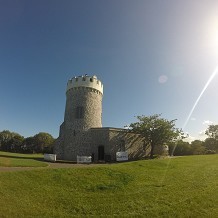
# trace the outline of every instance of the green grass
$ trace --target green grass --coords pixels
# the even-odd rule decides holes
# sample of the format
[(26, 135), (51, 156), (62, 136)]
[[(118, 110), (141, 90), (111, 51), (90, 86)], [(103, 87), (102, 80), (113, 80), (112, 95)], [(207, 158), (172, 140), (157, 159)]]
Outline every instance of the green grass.
[(28, 171), (0, 173), (0, 217), (104, 217), (210, 217), (218, 217), (218, 155), (196, 156), (182, 157), (171, 159), (148, 160), (101, 166), (64, 169), (44, 169)]
[(40, 161), (43, 160), (43, 155), (41, 154), (23, 154), (4, 152), (0, 151), (0, 167), (43, 167), (48, 165), (47, 163)]

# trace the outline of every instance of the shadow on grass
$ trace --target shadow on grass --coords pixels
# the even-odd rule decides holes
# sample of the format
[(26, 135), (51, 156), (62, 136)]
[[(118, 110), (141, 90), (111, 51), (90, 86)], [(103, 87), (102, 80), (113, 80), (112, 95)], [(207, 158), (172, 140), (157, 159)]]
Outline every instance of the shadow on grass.
[[(7, 158), (20, 159), (31, 160), (35, 160), (43, 162), (50, 162), (43, 159), (45, 158), (41, 157), (32, 157), (18, 156), (21, 155), (26, 155), (24, 154), (20, 154), (20, 152), (17, 156), (16, 154), (14, 155), (8, 155), (0, 154), (0, 157)], [(75, 161), (59, 160), (58, 160), (54, 163), (58, 163), (73, 164), (77, 164), (77, 162)]]
[(45, 162), (43, 157), (24, 157), (12, 155), (1, 155), (0, 153), (0, 157), (8, 158), (21, 159), (38, 160), (37, 161)]

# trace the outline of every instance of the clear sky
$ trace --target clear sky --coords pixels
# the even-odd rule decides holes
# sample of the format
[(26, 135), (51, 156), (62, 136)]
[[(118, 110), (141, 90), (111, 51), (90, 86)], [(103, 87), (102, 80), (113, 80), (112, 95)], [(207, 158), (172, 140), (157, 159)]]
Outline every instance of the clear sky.
[(26, 137), (45, 131), (57, 138), (60, 125), (63, 121), (64, 116), (66, 83), (71, 77), (84, 74), (95, 75), (104, 83), (103, 114), (103, 126), (122, 127), (136, 120), (134, 116), (141, 115), (151, 115), (157, 113), (162, 113), (162, 117), (169, 119), (177, 119), (177, 127), (181, 128), (185, 125), (184, 131), (189, 133), (192, 139), (197, 138), (202, 139), (202, 133), (211, 122), (218, 125), (218, 75), (215, 76), (203, 94), (186, 125), (185, 123), (193, 106), (218, 64), (218, 0), (36, 0), (0, 0), (0, 131), (6, 129), (17, 132)]

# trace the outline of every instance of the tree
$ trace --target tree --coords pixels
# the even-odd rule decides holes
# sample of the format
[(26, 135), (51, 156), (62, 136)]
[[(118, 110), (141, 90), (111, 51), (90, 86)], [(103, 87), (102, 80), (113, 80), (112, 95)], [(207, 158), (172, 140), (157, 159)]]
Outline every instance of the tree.
[(5, 151), (18, 152), (21, 150), (21, 147), (24, 140), (24, 137), (22, 136), (17, 133), (8, 131), (9, 130), (5, 130), (1, 132), (0, 133), (0, 149)]
[(23, 152), (26, 153), (34, 153), (35, 149), (35, 144), (34, 137), (30, 136), (32, 137), (29, 137), (25, 138), (22, 148)]
[(0, 146), (1, 150), (7, 150), (7, 146), (12, 137), (12, 133), (8, 130), (3, 130), (5, 131), (0, 132)]
[(206, 153), (205, 152), (205, 147), (203, 145), (203, 141), (197, 140), (195, 140), (191, 142), (191, 148), (193, 155), (198, 155)]
[(208, 151), (213, 153), (217, 153), (218, 151), (218, 125), (209, 125), (208, 129), (205, 132), (206, 135), (208, 135), (208, 138), (205, 140), (204, 145), (206, 149), (206, 153), (208, 153)]
[(54, 139), (49, 133), (41, 132), (37, 134), (33, 137), (34, 140), (34, 144), (35, 152), (39, 153), (44, 152), (51, 152), (53, 143), (54, 143)]
[(209, 138), (214, 138), (212, 139), (218, 140), (218, 125), (209, 125), (208, 129), (206, 130), (205, 134), (208, 135)]
[(33, 136), (25, 138), (24, 142), (22, 146), (22, 148), (23, 152), (28, 153), (41, 153), (45, 152), (48, 153), (52, 152), (52, 146), (54, 142), (54, 139), (49, 133), (41, 132)]
[(52, 146), (54, 142), (54, 139), (49, 133), (41, 132), (32, 137), (29, 137), (25, 138), (19, 134), (14, 132), (11, 132), (7, 130), (3, 130), (5, 131), (0, 132), (0, 150), (12, 152), (37, 153), (48, 152), (52, 152)]
[(9, 142), (10, 147), (10, 151), (18, 153), (18, 152), (22, 152), (22, 146), (24, 141), (24, 137), (18, 134), (15, 134), (11, 139)]
[(182, 131), (175, 127), (175, 121), (177, 120), (169, 120), (159, 117), (162, 115), (158, 114), (156, 114), (151, 116), (147, 116), (141, 115), (143, 116), (137, 116), (138, 122), (132, 123), (130, 125), (130, 131), (141, 135), (144, 139), (145, 143), (151, 147), (150, 158), (153, 158), (154, 152), (155, 147), (169, 143), (178, 139), (178, 137), (183, 135)]
[(206, 152), (207, 153), (214, 153), (218, 152), (218, 141), (216, 139), (212, 138), (207, 138), (206, 140), (205, 138), (204, 144), (203, 142)]
[(190, 142), (186, 142), (182, 140), (177, 140), (179, 141), (169, 143), (168, 145), (169, 147), (169, 154), (172, 155), (176, 156), (191, 155), (193, 154), (192, 149), (189, 143)]

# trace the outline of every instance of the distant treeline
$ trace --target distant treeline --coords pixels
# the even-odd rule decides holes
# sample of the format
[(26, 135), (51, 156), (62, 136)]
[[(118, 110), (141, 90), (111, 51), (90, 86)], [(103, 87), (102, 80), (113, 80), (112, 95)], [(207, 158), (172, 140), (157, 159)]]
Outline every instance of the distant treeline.
[(208, 137), (203, 141), (197, 140), (193, 141), (190, 143), (180, 140), (174, 143), (169, 144), (169, 152), (172, 156), (172, 154), (176, 156), (185, 155), (191, 155), (210, 154), (214, 154), (218, 153), (218, 125), (209, 125), (205, 133)]
[(213, 154), (214, 154), (218, 153), (218, 142), (216, 139), (212, 138), (207, 138), (207, 139), (203, 141), (199, 140), (195, 140), (190, 143), (182, 140), (176, 141), (178, 142), (168, 144), (169, 148), (169, 154), (172, 155), (176, 156), (191, 155)]
[(53, 151), (53, 144), (55, 139), (48, 133), (42, 132), (39, 133), (31, 137), (26, 138), (17, 133), (13, 132), (8, 131), (10, 130), (5, 130), (1, 132), (0, 133), (0, 149), (1, 151), (5, 151), (19, 153), (49, 153)]

